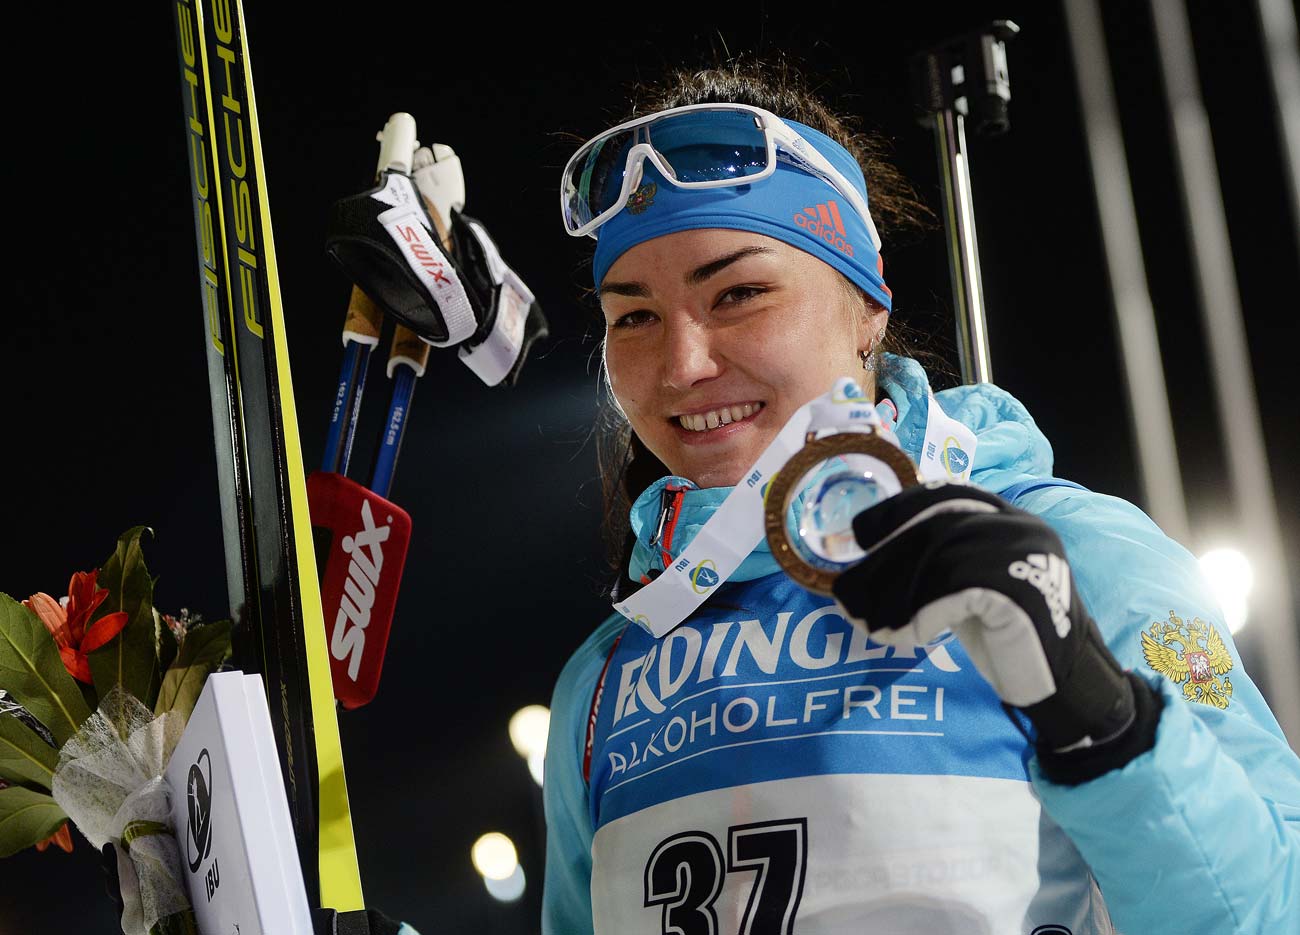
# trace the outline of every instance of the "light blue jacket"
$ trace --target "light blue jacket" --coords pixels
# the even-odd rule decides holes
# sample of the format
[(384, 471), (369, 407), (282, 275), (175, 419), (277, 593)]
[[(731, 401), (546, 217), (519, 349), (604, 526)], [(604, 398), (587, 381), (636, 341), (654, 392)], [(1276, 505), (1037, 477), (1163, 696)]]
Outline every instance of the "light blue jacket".
[[(972, 428), (978, 439), (972, 482), (1043, 518), (1061, 535), (1080, 595), (1120, 663), (1158, 684), (1165, 700), (1154, 748), (1124, 767), (1074, 788), (1047, 782), (1026, 750), (1027, 776), (1045, 811), (1065, 833), (1093, 873), (1116, 929), (1131, 935), (1300, 932), (1300, 765), (1259, 692), (1244, 671), (1225, 622), (1192, 557), (1131, 504), (1052, 477), (1052, 448), (1022, 405), (1002, 389), (986, 384), (954, 388), (936, 394), (943, 411)], [(590, 796), (582, 771), (593, 693), (626, 621), (615, 613), (576, 650), (556, 682), (543, 788), (548, 832), (543, 924), (545, 935), (577, 935), (592, 931), (592, 838), (609, 817)], [(888, 357), (880, 388), (898, 407), (895, 431), (904, 449), (917, 459), (925, 433), (928, 385), (922, 368), (910, 359)], [(674, 555), (684, 549), (730, 488), (688, 491), (673, 544)], [(633, 560), (634, 579), (652, 559), (644, 544), (653, 530), (661, 481), (637, 501), (632, 521), (642, 543)], [(762, 543), (732, 578), (778, 588), (791, 587)], [(1211, 678), (1187, 678), (1188, 663), (1211, 665)], [(639, 894), (640, 879), (627, 884)]]

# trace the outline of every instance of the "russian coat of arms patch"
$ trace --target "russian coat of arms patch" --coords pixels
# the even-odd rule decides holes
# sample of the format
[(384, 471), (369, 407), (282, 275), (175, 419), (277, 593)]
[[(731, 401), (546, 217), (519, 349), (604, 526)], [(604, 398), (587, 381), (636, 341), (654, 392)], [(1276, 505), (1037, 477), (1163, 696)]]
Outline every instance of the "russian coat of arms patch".
[(639, 214), (643, 212), (654, 203), (654, 199), (657, 192), (657, 185), (653, 182), (647, 182), (629, 196), (626, 203), (627, 210), (633, 214)]
[(1151, 669), (1180, 685), (1187, 700), (1226, 709), (1233, 693), (1233, 686), (1226, 674), (1233, 668), (1234, 662), (1222, 638), (1212, 625), (1197, 617), (1186, 623), (1171, 610), (1168, 622), (1153, 621), (1149, 630), (1141, 634), (1143, 655)]

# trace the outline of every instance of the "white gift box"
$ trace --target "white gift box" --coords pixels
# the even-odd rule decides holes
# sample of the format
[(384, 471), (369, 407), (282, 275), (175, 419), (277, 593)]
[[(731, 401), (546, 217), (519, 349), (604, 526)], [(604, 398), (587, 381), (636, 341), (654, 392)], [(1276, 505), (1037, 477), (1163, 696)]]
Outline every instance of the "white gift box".
[(209, 935), (312, 935), (310, 913), (261, 676), (235, 671), (210, 674), (165, 772), (182, 866), (200, 932)]

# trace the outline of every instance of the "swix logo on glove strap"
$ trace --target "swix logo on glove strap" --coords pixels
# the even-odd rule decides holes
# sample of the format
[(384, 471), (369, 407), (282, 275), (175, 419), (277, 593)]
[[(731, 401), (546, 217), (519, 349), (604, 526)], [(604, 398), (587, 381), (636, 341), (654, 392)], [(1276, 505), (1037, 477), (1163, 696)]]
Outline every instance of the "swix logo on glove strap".
[(1008, 567), (1008, 573), (1015, 579), (1027, 581), (1044, 595), (1058, 636), (1063, 638), (1069, 633), (1071, 625), (1068, 613), (1071, 597), (1070, 575), (1067, 563), (1058, 556), (1050, 554), (1029, 554), (1024, 561), (1015, 561)]
[(382, 185), (370, 194), (370, 200), (389, 206), (373, 219), (388, 233), (410, 270), (416, 273), (434, 301), (447, 332), (446, 340), (434, 341), (422, 334), (423, 339), (437, 346), (452, 346), (470, 338), (477, 330), (477, 319), (470, 299), (457, 271), (432, 234), (432, 224), (411, 179), (400, 172), (392, 171), (384, 174)]
[(417, 264), (423, 268), (433, 279), (438, 286), (451, 286), (451, 281), (445, 273), (447, 267), (444, 262), (434, 257), (425, 243), (426, 238), (421, 235), (422, 228), (408, 224), (396, 226), (396, 231), (406, 243), (410, 245), (410, 251)]
[(433, 341), (422, 335), (427, 342), (439, 346), (452, 346), (470, 338), (477, 330), (477, 319), (464, 285), (454, 267), (445, 257), (419, 215), (403, 206), (397, 206), (379, 215), (377, 219), (387, 230), (411, 269), (425, 275), (424, 284), (430, 291), (442, 316), (448, 335), (445, 341)]
[(318, 563), (323, 569), (321, 594), (330, 652), (330, 662), (335, 695), (348, 709), (370, 702), (377, 690), (410, 535), (411, 522), (407, 512), (354, 481), (335, 473), (315, 472), (307, 480), (312, 523), (319, 535), (329, 534), (328, 545), (318, 537)]

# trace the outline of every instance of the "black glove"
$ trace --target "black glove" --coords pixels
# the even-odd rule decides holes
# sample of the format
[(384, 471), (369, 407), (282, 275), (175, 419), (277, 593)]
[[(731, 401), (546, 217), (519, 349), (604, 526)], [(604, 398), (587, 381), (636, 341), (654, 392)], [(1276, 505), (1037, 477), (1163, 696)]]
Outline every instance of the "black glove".
[(533, 293), (505, 261), (482, 223), (453, 209), (447, 223), (456, 248), (448, 254), (413, 180), (401, 170), (384, 171), (379, 184), (366, 192), (335, 202), (325, 249), (351, 280), (388, 314), (428, 343), (440, 347), (458, 346), (460, 359), (489, 385), (514, 385), (531, 345), (548, 334), (548, 323)]
[(973, 485), (933, 484), (909, 488), (855, 517), (854, 534), (868, 557), (838, 577), (832, 588), (842, 608), (878, 642), (890, 645), (923, 645), (949, 629), (958, 637), (975, 665), (1006, 705), (1021, 709), (1036, 728), (1036, 747), (1043, 772), (1055, 783), (1076, 784), (1123, 765), (1152, 747), (1162, 700), (1148, 683), (1120, 667), (1079, 598), (1061, 541), (1044, 521)]
[[(329, 908), (312, 909), (314, 935), (400, 935), (404, 923), (393, 920), (380, 911), (373, 909), (346, 911), (341, 913)], [(407, 926), (406, 931), (414, 934), (414, 929)]]

